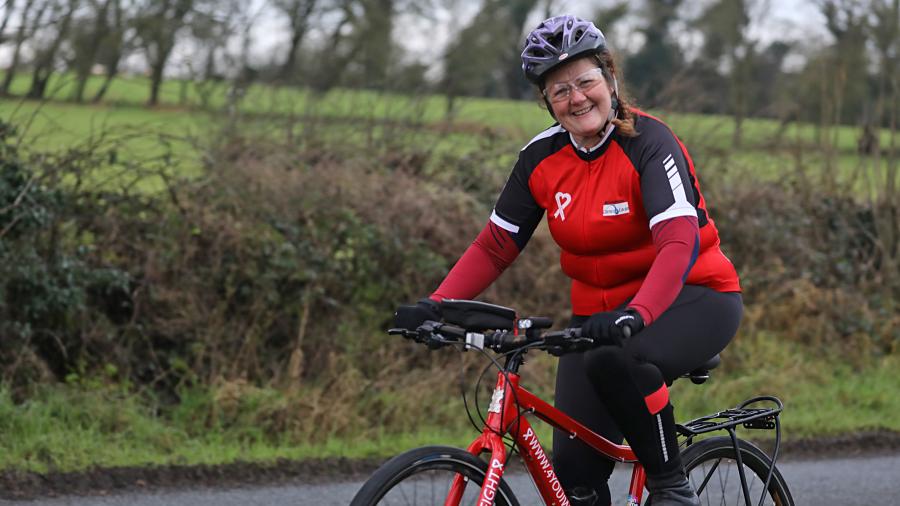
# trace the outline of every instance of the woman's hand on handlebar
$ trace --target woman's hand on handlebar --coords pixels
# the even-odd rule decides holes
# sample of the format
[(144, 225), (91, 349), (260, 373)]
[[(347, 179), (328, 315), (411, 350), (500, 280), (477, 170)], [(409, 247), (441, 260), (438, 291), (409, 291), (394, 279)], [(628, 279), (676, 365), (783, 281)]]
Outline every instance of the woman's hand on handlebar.
[(594, 339), (596, 345), (609, 345), (622, 346), (625, 340), (637, 333), (645, 326), (643, 320), (638, 312), (632, 309), (594, 313), (582, 326), (582, 335)]

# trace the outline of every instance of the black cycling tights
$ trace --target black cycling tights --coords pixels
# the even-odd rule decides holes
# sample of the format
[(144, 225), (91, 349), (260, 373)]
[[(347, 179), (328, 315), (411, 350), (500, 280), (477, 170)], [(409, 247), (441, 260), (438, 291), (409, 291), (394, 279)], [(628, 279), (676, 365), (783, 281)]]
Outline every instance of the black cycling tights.
[[(556, 384), (555, 403), (556, 407), (613, 442), (620, 443), (626, 438), (648, 473), (653, 476), (670, 472), (681, 466), (676, 439), (672, 406), (666, 400), (664, 387), (678, 377), (697, 368), (725, 348), (736, 333), (742, 314), (742, 300), (739, 293), (721, 293), (702, 286), (686, 285), (674, 302), (661, 317), (627, 342), (624, 347), (603, 346), (584, 353), (566, 355), (560, 358)], [(596, 506), (611, 504), (607, 482), (615, 464), (561, 431), (554, 431), (553, 458), (558, 477), (566, 490), (581, 488), (597, 492)], [(570, 326), (579, 327), (588, 317), (575, 315)]]

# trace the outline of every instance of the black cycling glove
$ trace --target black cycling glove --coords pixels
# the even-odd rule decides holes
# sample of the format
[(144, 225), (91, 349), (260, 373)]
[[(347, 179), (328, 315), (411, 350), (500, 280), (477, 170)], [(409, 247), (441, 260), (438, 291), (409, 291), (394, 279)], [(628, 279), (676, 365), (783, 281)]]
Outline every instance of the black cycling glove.
[(420, 299), (415, 305), (404, 305), (399, 307), (394, 314), (394, 327), (414, 330), (427, 320), (436, 321), (441, 321), (442, 317), (439, 304), (429, 298)]
[[(609, 345), (622, 346), (625, 340), (639, 332), (644, 326), (643, 320), (639, 313), (631, 308), (624, 310), (594, 313), (582, 326), (582, 336), (593, 338), (596, 345)], [(628, 328), (627, 335), (625, 329)]]

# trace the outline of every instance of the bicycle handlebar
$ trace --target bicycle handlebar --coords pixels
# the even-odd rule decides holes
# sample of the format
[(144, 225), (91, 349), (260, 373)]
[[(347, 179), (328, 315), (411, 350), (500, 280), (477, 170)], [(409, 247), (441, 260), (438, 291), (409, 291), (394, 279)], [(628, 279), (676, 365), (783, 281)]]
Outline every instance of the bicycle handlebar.
[[(426, 321), (415, 330), (396, 328), (388, 329), (390, 335), (401, 335), (405, 338), (427, 345), (431, 350), (450, 345), (463, 343), (467, 349), (490, 349), (498, 353), (506, 353), (525, 348), (543, 349), (554, 355), (561, 355), (565, 353), (582, 351), (593, 347), (593, 339), (581, 336), (581, 328), (570, 328), (557, 331), (540, 332), (532, 328), (517, 334), (511, 330), (498, 330), (486, 332), (469, 332), (460, 327), (435, 321)], [(543, 318), (530, 318), (535, 321), (534, 327), (539, 328), (545, 323)]]

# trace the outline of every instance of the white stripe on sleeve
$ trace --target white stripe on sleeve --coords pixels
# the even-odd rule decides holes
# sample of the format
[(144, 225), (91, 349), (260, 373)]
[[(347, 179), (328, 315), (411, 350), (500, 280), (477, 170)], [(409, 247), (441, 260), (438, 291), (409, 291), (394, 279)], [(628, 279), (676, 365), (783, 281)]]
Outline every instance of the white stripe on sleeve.
[(665, 220), (680, 216), (690, 216), (697, 217), (696, 209), (687, 199), (683, 183), (673, 157), (670, 153), (664, 160), (663, 163), (671, 188), (674, 200), (673, 204), (663, 211), (650, 219), (649, 225), (651, 229), (655, 224)]
[(491, 216), (489, 220), (501, 228), (511, 233), (518, 233), (520, 228), (520, 227), (509, 222), (500, 217), (494, 209)]

